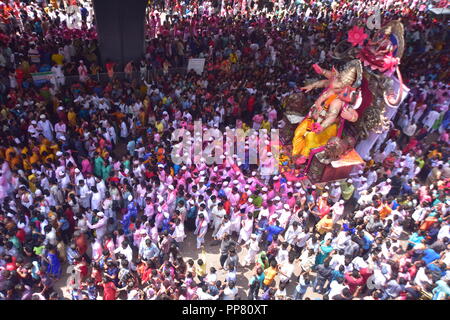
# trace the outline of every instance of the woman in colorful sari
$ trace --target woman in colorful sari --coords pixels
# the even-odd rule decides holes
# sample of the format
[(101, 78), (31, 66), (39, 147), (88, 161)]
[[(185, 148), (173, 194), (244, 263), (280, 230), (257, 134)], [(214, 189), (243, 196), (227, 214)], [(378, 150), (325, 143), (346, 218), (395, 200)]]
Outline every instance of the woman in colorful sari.
[(51, 275), (53, 277), (57, 279), (59, 279), (61, 275), (62, 270), (58, 255), (55, 248), (51, 247), (48, 251), (47, 255), (45, 259), (46, 260), (48, 264), (47, 269), (47, 273)]
[(320, 244), (318, 253), (316, 257), (315, 265), (323, 264), (325, 260), (330, 254), (333, 250), (333, 248), (331, 245), (331, 239), (327, 239), (326, 242), (324, 239)]

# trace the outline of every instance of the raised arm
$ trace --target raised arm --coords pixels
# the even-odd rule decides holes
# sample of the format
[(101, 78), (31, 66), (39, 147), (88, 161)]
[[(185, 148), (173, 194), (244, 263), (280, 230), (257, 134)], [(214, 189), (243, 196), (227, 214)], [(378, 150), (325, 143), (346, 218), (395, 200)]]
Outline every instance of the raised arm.
[(299, 88), (302, 90), (305, 90), (305, 92), (308, 92), (314, 89), (319, 88), (323, 88), (328, 87), (329, 83), (329, 80), (320, 80), (304, 87)]
[(330, 79), (337, 74), (335, 70), (327, 70), (322, 68), (317, 64), (313, 64), (313, 67), (316, 73), (324, 76), (328, 79)]
[(338, 117), (342, 107), (343, 103), (340, 99), (335, 99), (330, 105), (327, 116), (321, 124), (322, 128), (324, 129), (326, 128), (335, 122)]

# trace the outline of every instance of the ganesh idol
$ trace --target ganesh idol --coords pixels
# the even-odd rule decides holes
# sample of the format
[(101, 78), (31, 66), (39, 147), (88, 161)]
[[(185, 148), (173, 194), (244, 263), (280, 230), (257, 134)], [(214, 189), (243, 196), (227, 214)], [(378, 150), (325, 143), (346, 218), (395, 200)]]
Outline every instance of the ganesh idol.
[(317, 88), (326, 88), (314, 103), (306, 116), (297, 127), (294, 134), (292, 156), (300, 156), (301, 163), (309, 157), (312, 150), (326, 145), (330, 138), (337, 136), (342, 131), (342, 127), (345, 121), (354, 122), (358, 120), (358, 114), (355, 110), (360, 102), (360, 94), (358, 89), (361, 84), (362, 70), (362, 66), (360, 60), (352, 60), (344, 66), (343, 70), (339, 72), (333, 67), (332, 70), (326, 70), (315, 64), (313, 66), (315, 72), (326, 78), (301, 88), (303, 91), (308, 92)]

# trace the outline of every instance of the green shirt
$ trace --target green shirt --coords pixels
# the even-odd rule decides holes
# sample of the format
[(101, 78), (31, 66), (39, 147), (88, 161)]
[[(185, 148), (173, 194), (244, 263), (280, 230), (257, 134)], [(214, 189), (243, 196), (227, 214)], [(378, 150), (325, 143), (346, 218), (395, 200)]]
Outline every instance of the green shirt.
[(103, 180), (107, 180), (110, 177), (111, 165), (107, 165), (109, 166), (104, 166), (102, 169), (102, 176)]
[(20, 250), (21, 249), (21, 245), (20, 242), (16, 236), (13, 237), (8, 240), (11, 242), (12, 242), (15, 248)]
[(262, 204), (263, 200), (261, 196), (258, 196), (254, 195), (253, 197), (252, 195), (253, 202), (252, 202), (255, 207), (256, 208), (260, 208)]
[(94, 164), (94, 174), (99, 177), (102, 177), (102, 174), (104, 165), (104, 161), (100, 156), (96, 158), (95, 157)]
[(45, 246), (41, 246), (39, 247), (35, 247), (33, 248), (33, 252), (37, 255), (42, 255), (43, 252), (45, 248)]
[[(258, 260), (257, 258), (258, 263), (262, 266), (263, 269), (265, 269), (269, 267), (269, 262), (265, 251), (263, 251), (259, 254), (258, 255)], [(264, 260), (262, 258), (263, 254), (264, 255), (266, 256)]]
[(342, 182), (341, 184), (342, 196), (344, 200), (349, 200), (352, 196), (354, 192), (355, 188), (353, 184), (345, 183), (347, 182)]
[(423, 167), (425, 163), (425, 162), (424, 160), (420, 158), (421, 159), (417, 159), (417, 161), (416, 159), (417, 165), (419, 168), (423, 168)]
[(124, 168), (130, 170), (130, 161), (129, 160), (125, 160), (123, 163)]

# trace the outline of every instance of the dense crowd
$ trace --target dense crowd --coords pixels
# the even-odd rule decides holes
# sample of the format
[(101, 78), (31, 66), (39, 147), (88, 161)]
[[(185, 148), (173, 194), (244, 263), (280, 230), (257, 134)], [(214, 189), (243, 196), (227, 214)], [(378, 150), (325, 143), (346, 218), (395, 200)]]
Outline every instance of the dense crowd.
[[(175, 164), (171, 158), (173, 130), (182, 128), (192, 132), (195, 120), (202, 120), (204, 128), (276, 129), (283, 114), (284, 98), (296, 92), (309, 78), (313, 62), (328, 67), (337, 63), (330, 54), (352, 25), (367, 18), (372, 1), (309, 2), (270, 5), (248, 2), (250, 10), (237, 14), (231, 10), (212, 15), (198, 2), (182, 7), (192, 14), (162, 15), (149, 6), (146, 52), (141, 60), (121, 65), (111, 60), (100, 64), (92, 9), (86, 3), (79, 12), (82, 22), (73, 23), (59, 1), (35, 1), (6, 1), (0, 9), (0, 122), (0, 298), (9, 300), (60, 299), (61, 279), (66, 279), (64, 296), (75, 300), (156, 299), (260, 299), (264, 300), (311, 299), (313, 293), (325, 300), (376, 299), (450, 299), (449, 165), (448, 152), (449, 137), (448, 34), (446, 19), (431, 15), (425, 1), (385, 2), (381, 10), (383, 22), (400, 17), (405, 27), (406, 50), (400, 66), (406, 84), (411, 90), (392, 122), (391, 130), (382, 133), (365, 165), (344, 180), (317, 185), (289, 181), (281, 172), (263, 180), (259, 168), (234, 155), (224, 153), (222, 165), (206, 165), (203, 158), (197, 163)], [(191, 57), (206, 57), (205, 72), (172, 72), (172, 68), (184, 68)], [(218, 245), (220, 268), (207, 262), (207, 249)], [(186, 258), (187, 241), (195, 238), (199, 259)], [(36, 83), (32, 73), (52, 71), (50, 82)], [(109, 81), (101, 82), (94, 76), (106, 71)], [(246, 280), (238, 277), (251, 268), (253, 274)], [(247, 9), (246, 2), (233, 3)], [(259, 140), (269, 137), (260, 132)]]

